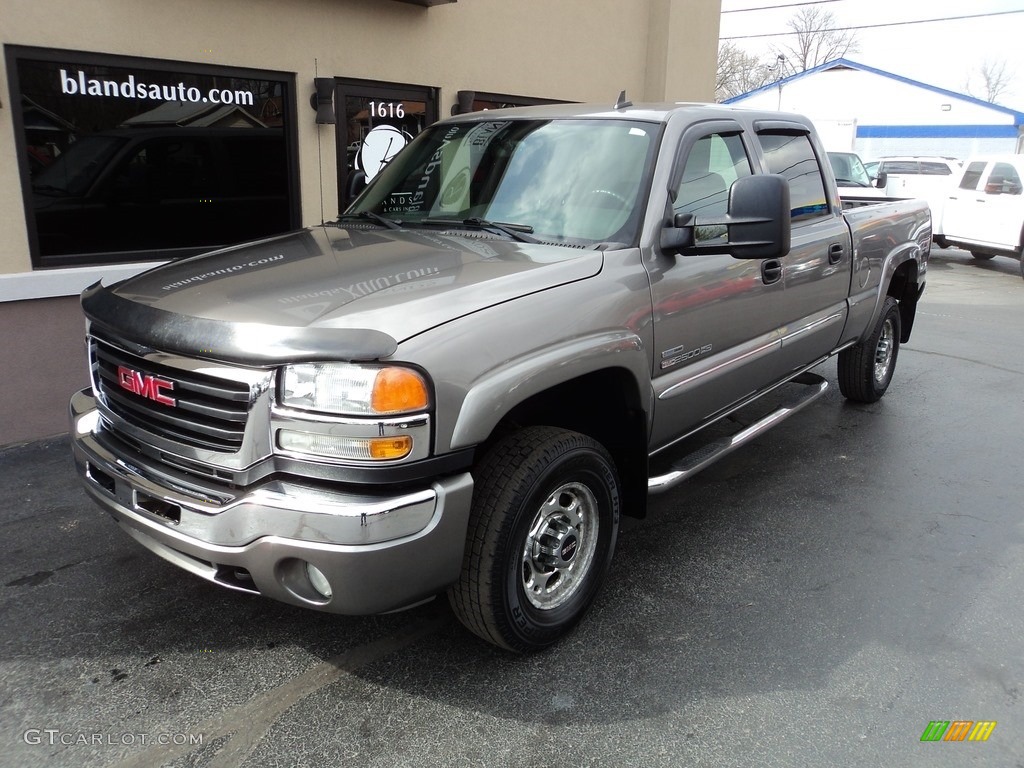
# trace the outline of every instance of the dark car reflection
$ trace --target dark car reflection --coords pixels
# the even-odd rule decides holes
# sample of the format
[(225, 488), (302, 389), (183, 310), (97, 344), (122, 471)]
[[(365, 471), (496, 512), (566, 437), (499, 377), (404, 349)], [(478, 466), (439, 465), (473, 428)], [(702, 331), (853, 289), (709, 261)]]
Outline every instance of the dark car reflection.
[(281, 129), (197, 129), (172, 127), (113, 130), (82, 136), (50, 164), (32, 177), (32, 189), (40, 255), (47, 256), (108, 252), (204, 249), (283, 232), (291, 228), (285, 141)]

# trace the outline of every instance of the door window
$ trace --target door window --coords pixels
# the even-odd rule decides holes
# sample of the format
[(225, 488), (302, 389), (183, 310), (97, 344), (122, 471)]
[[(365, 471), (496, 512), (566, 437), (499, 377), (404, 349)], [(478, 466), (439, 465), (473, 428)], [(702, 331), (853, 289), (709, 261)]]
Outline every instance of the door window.
[(959, 188), (966, 190), (975, 190), (985, 168), (986, 162), (973, 162), (969, 164), (959, 184)]
[[(728, 212), (728, 199), (730, 187), (738, 178), (751, 175), (752, 170), (740, 136), (736, 133), (727, 134), (715, 133), (699, 139), (688, 154), (679, 185), (675, 193), (673, 207), (674, 213), (691, 213), (700, 218), (709, 219), (720, 218)], [(698, 226), (695, 235), (696, 241), (702, 243), (726, 237), (726, 230), (724, 226)]]
[(1021, 179), (1013, 165), (1002, 162), (996, 162), (986, 184), (985, 192), (989, 194), (999, 194), (1020, 195), (1022, 191)]
[(789, 181), (791, 202), (791, 220), (797, 222), (827, 214), (829, 207), (819, 164), (808, 135), (801, 133), (775, 133), (768, 132), (759, 134), (769, 172), (783, 176)]

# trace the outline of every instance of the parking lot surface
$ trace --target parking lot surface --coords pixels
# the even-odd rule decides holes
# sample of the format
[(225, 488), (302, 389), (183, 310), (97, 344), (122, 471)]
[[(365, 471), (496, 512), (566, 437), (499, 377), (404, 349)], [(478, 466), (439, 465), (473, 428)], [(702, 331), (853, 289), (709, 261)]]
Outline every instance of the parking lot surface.
[[(961, 250), (935, 250), (912, 341), (901, 350), (894, 381), (883, 401), (869, 406), (846, 405), (835, 386), (819, 402), (671, 493), (653, 498), (647, 520), (625, 521), (608, 583), (588, 617), (566, 641), (535, 657), (515, 657), (486, 646), (461, 629), (442, 599), (403, 613), (364, 618), (323, 615), (215, 588), (152, 555), (120, 531), (80, 490), (64, 438), (0, 451), (0, 765), (7, 766), (587, 766), (1024, 766), (1024, 464), (1024, 285), (1015, 262), (1002, 258), (979, 264)], [(931, 721), (995, 721), (987, 741), (922, 742)], [(834, 363), (819, 369), (835, 384)]]

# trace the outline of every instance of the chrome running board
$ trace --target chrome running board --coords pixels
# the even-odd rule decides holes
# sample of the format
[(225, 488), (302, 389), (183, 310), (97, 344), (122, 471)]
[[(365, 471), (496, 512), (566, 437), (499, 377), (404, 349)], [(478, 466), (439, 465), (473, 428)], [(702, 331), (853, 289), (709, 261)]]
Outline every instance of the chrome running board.
[(648, 494), (658, 494), (669, 490), (799, 411), (823, 395), (829, 386), (828, 381), (816, 374), (805, 372), (792, 379), (792, 383), (804, 384), (806, 388), (784, 403), (776, 410), (733, 435), (720, 438), (704, 446), (673, 464), (667, 473), (648, 478)]

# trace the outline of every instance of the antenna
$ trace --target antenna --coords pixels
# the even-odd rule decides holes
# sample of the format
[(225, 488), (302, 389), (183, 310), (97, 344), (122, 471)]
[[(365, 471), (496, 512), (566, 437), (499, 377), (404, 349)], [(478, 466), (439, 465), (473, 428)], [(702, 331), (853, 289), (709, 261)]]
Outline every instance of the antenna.
[(633, 106), (632, 102), (626, 99), (626, 91), (622, 90), (619, 95), (617, 101), (615, 105), (616, 110), (627, 108)]

